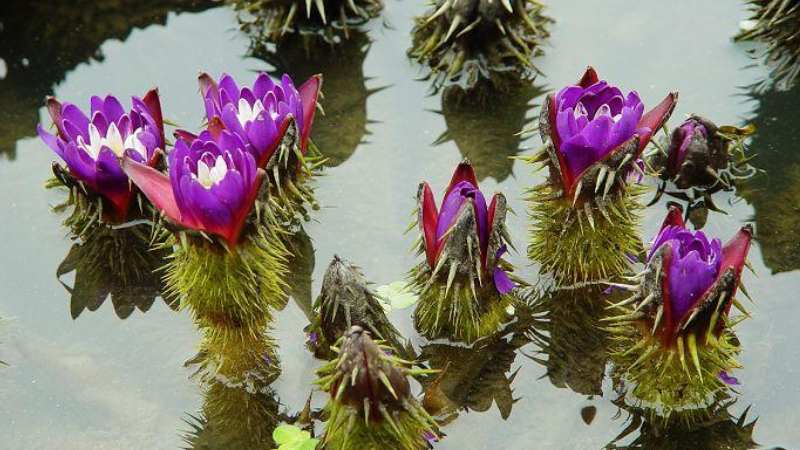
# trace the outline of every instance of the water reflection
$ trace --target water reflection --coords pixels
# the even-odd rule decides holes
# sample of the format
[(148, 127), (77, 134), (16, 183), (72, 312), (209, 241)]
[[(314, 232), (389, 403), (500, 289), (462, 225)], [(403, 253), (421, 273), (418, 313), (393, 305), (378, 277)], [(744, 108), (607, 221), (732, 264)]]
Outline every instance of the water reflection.
[(519, 132), (529, 124), (533, 117), (528, 115), (532, 100), (542, 95), (546, 90), (541, 86), (536, 86), (530, 83), (509, 85), (507, 90), (499, 90), (492, 83), (482, 82), (474, 89), (466, 90), (456, 85), (446, 88), (442, 94), (442, 112), (448, 129), (435, 141), (434, 146), (453, 140), (463, 157), (467, 158), (473, 163), (479, 181), (491, 176), (500, 183), (505, 180), (512, 174), (513, 162), (512, 157), (520, 153), (522, 140)]
[(122, 0), (111, 2), (102, 2), (83, 0), (68, 2), (56, 2), (40, 0), (6, 0), (0, 6), (0, 59), (5, 67), (5, 76), (0, 76), (0, 135), (0, 155), (12, 160), (16, 158), (16, 140), (34, 136), (44, 97), (53, 92), (53, 86), (62, 81), (67, 73), (83, 62), (91, 60), (103, 61), (103, 56), (100, 46), (109, 39), (125, 40), (134, 28), (141, 28), (154, 24), (165, 24), (169, 12), (203, 11), (217, 4), (209, 0)]
[(327, 159), (326, 166), (333, 167), (338, 166), (350, 158), (368, 134), (367, 100), (371, 95), (384, 89), (384, 87), (370, 89), (365, 85), (370, 79), (364, 75), (363, 65), (370, 48), (370, 39), (364, 31), (352, 30), (349, 37), (336, 45), (329, 44), (320, 38), (299, 35), (288, 36), (275, 46), (260, 42), (253, 42), (251, 52), (254, 57), (265, 60), (275, 68), (273, 75), (288, 73), (294, 80), (304, 80), (317, 73), (323, 73), (323, 97), (321, 101), (325, 114), (316, 120), (312, 134), (312, 139)]
[[(738, 416), (728, 411), (736, 400), (720, 398), (713, 405), (701, 410), (685, 411), (683, 416), (675, 416), (665, 419), (654, 416), (652, 411), (645, 408), (627, 406), (621, 398), (615, 402), (621, 408), (616, 416), (620, 417), (626, 414), (625, 427), (620, 433), (606, 448), (616, 450), (671, 450), (692, 449), (715, 450), (745, 450), (759, 447), (753, 440), (753, 433), (757, 419), (748, 419), (749, 406)], [(624, 444), (620, 443), (638, 431), (638, 435), (631, 442)], [(687, 421), (685, 415), (700, 417), (699, 421)]]
[(190, 414), (186, 421), (190, 428), (183, 437), (188, 449), (199, 450), (246, 450), (274, 448), (272, 434), (277, 424), (281, 421), (280, 404), (275, 392), (267, 385), (251, 391), (242, 387), (230, 387), (221, 382), (214, 382), (204, 388), (202, 410), (197, 414)]
[(542, 293), (531, 293), (529, 302), (532, 318), (527, 333), (540, 349), (533, 359), (547, 368), (547, 376), (553, 385), (560, 388), (568, 388), (577, 393), (589, 396), (602, 395), (602, 384), (604, 379), (609, 341), (602, 325), (601, 319), (609, 315), (606, 309), (609, 299), (615, 298), (613, 294), (604, 294), (599, 287), (593, 286), (579, 289), (546, 291)]
[(311, 322), (313, 316), (312, 307), (312, 277), (315, 266), (315, 250), (311, 239), (303, 228), (302, 228), (288, 238), (288, 248), (291, 254), (288, 265), (291, 269), (287, 277), (287, 282), (289, 289), (289, 294)]
[[(85, 310), (95, 311), (110, 297), (115, 312), (120, 319), (126, 319), (137, 309), (144, 313), (148, 311), (162, 291), (161, 277), (158, 270), (164, 263), (165, 251), (150, 249), (149, 226), (144, 224), (122, 229), (114, 229), (104, 226), (97, 226), (80, 241), (75, 243), (57, 269), (56, 276), (70, 295), (70, 313), (74, 320)], [(71, 286), (62, 280), (63, 276), (74, 271), (74, 281)], [(169, 307), (177, 310), (177, 302), (165, 301)]]
[(800, 268), (800, 242), (796, 237), (800, 227), (800, 154), (800, 117), (796, 112), (800, 97), (800, 85), (787, 92), (773, 91), (752, 94), (752, 98), (757, 102), (753, 115), (747, 121), (754, 124), (757, 130), (752, 139), (750, 147), (757, 155), (752, 164), (766, 172), (747, 181), (737, 192), (754, 208), (754, 220), (757, 225), (757, 241), (761, 249), (765, 265), (775, 273), (790, 271)]
[(507, 419), (511, 414), (514, 403), (520, 399), (514, 398), (512, 385), (520, 369), (512, 370), (518, 350), (530, 342), (521, 326), (511, 325), (500, 336), (481, 340), (470, 347), (456, 344), (442, 343), (430, 343), (422, 347), (420, 359), (433, 369), (442, 371), (423, 382), (424, 389), (423, 407), (443, 425), (456, 419), (461, 411), (486, 412), (495, 404), (503, 419)]

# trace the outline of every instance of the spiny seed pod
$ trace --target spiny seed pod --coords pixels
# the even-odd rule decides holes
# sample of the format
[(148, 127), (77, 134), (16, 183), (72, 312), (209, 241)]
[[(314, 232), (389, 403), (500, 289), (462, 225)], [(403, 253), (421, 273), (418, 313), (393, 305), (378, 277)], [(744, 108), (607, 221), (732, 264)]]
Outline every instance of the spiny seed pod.
[(408, 376), (429, 373), (425, 370), (412, 370), (410, 362), (402, 360), (391, 354), (392, 349), (372, 340), (370, 333), (354, 325), (338, 342), (338, 356), (317, 371), (320, 378), (316, 381), (331, 397), (326, 407), (329, 414), (322, 443), (324, 449), (337, 450), (384, 450), (389, 448), (401, 450), (421, 450), (429, 448), (425, 435), (436, 435), (436, 424), (411, 394)]
[(797, 31), (800, 27), (800, 2), (793, 0), (748, 0), (752, 15), (748, 21), (744, 22), (743, 31), (735, 38), (739, 40), (756, 41), (763, 43), (767, 47), (763, 54), (763, 58), (772, 68), (771, 77), (779, 87), (788, 89), (794, 84), (800, 75), (800, 43), (797, 38)]
[(543, 14), (544, 6), (536, 0), (434, 0), (432, 9), (422, 17), (417, 18), (413, 34), (413, 46), (409, 51), (410, 56), (431, 67), (431, 76), (435, 77), (437, 86), (449, 81), (458, 82), (470, 89), (481, 79), (508, 78), (512, 79), (533, 78), (538, 72), (531, 60), (542, 53), (541, 44), (550, 35), (547, 29), (552, 20)]
[(401, 355), (405, 353), (400, 334), (387, 318), (383, 308), (360, 268), (335, 255), (324, 276), (320, 295), (315, 302), (314, 311), (317, 322), (313, 328), (317, 334), (315, 348), (320, 355), (329, 354), (328, 346), (356, 325), (370, 331), (372, 335), (391, 346), (394, 352)]
[(528, 254), (531, 259), (541, 264), (544, 271), (552, 273), (558, 284), (578, 284), (606, 279), (624, 273), (629, 264), (628, 258), (639, 253), (640, 242), (637, 234), (639, 201), (643, 189), (634, 182), (638, 174), (643, 175), (640, 155), (654, 134), (666, 121), (674, 108), (678, 95), (672, 92), (656, 107), (646, 113), (637, 92), (632, 91), (625, 95), (619, 88), (599, 79), (594, 69), (589, 67), (576, 85), (568, 86), (546, 98), (540, 114), (539, 129), (545, 149), (526, 160), (531, 163), (539, 163), (549, 171), (548, 181), (527, 191), (532, 223)]
[(736, 180), (746, 178), (754, 173), (754, 169), (746, 163), (750, 160), (744, 154), (744, 139), (754, 132), (753, 127), (741, 128), (730, 126), (719, 127), (709, 120), (697, 115), (692, 115), (679, 126), (674, 129), (670, 137), (668, 148), (654, 152), (649, 164), (660, 172), (660, 177), (666, 181), (672, 180), (679, 189), (686, 189), (691, 187), (712, 188), (729, 188)]
[(318, 34), (331, 43), (339, 42), (343, 38), (348, 38), (352, 27), (358, 27), (379, 14), (383, 7), (382, 0), (228, 0), (240, 12), (239, 21), (242, 29), (258, 41), (278, 42), (292, 34)]
[[(110, 297), (115, 312), (120, 319), (127, 319), (136, 308), (143, 312), (148, 311), (162, 291), (162, 281), (156, 270), (165, 264), (166, 250), (152, 250), (150, 246), (149, 225), (144, 224), (121, 229), (113, 229), (109, 227), (96, 227), (84, 236), (81, 242), (73, 244), (68, 254), (57, 268), (56, 275), (59, 280), (70, 293), (70, 310), (72, 318), (76, 319), (85, 310), (95, 311)], [(73, 286), (69, 287), (61, 279), (62, 275), (75, 271)], [(177, 306), (174, 302), (167, 302), (170, 307)]]
[(633, 278), (638, 284), (617, 286), (634, 292), (630, 297), (609, 307), (621, 313), (603, 320), (612, 324), (609, 328), (613, 342), (612, 357), (621, 376), (635, 385), (631, 393), (637, 398), (659, 407), (668, 415), (674, 410), (703, 404), (711, 394), (726, 387), (729, 370), (740, 367), (735, 358), (739, 351), (738, 341), (732, 331), (737, 322), (728, 317), (732, 305), (745, 312), (735, 296), (741, 286), (740, 279), (752, 238), (752, 229), (746, 225), (724, 247), (718, 239), (709, 240), (701, 230), (693, 232), (685, 228), (679, 208), (673, 206), (648, 253), (645, 270)]
[(493, 334), (509, 319), (507, 308), (514, 303), (512, 292), (516, 285), (509, 275), (513, 267), (502, 259), (510, 239), (505, 225), (506, 201), (502, 193), (495, 194), (488, 206), (476, 179), (474, 169), (466, 159), (456, 169), (438, 211), (431, 187), (425, 182), (419, 184), (417, 222), (408, 229), (418, 226), (421, 234), (417, 248), (419, 255), (425, 255), (425, 260), (410, 272), (410, 287), (420, 296), (414, 317), (416, 327), (424, 335), (430, 338), (445, 337), (472, 342), (481, 337)]

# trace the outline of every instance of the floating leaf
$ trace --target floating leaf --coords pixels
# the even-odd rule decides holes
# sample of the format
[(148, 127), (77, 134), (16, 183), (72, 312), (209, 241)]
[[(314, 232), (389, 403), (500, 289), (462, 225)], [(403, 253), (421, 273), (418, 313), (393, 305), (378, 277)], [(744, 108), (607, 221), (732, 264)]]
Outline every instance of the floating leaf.
[(279, 446), (277, 450), (314, 450), (319, 442), (318, 439), (311, 438), (310, 433), (299, 428), (293, 425), (281, 424), (273, 432), (273, 439)]
[(387, 312), (396, 309), (405, 309), (417, 303), (419, 297), (410, 290), (405, 281), (396, 281), (386, 285), (379, 286), (376, 290), (379, 299)]

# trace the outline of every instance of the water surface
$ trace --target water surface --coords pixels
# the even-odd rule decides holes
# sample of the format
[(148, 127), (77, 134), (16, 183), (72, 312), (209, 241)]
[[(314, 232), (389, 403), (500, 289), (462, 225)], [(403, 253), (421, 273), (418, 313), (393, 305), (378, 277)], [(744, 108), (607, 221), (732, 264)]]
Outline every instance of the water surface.
[[(725, 239), (746, 222), (755, 222), (758, 237), (749, 257), (759, 277), (745, 274), (753, 317), (737, 329), (743, 345), (740, 398), (730, 411), (736, 415), (751, 405), (750, 415), (760, 417), (753, 434), (756, 443), (795, 449), (800, 445), (800, 390), (796, 382), (800, 356), (797, 351), (800, 279), (797, 236), (800, 229), (800, 142), (797, 137), (799, 90), (750, 96), (744, 87), (764, 77), (767, 71), (751, 63), (745, 47), (731, 41), (747, 11), (731, 2), (657, 1), (552, 2), (549, 12), (556, 20), (545, 56), (535, 61), (543, 73), (532, 88), (496, 101), (484, 110), (460, 107), (450, 94), (433, 94), (419, 67), (405, 58), (412, 18), (427, 9), (423, 1), (389, 1), (383, 13), (333, 53), (307, 54), (289, 41), (270, 54), (238, 30), (235, 13), (223, 5), (176, 1), (116, 2), (107, 11), (89, 2), (62, 14), (24, 2), (6, 2), (0, 9), (0, 53), (5, 71), (0, 72), (0, 208), (3, 212), (1, 249), (0, 358), (10, 365), (0, 369), (0, 432), (4, 449), (173, 449), (181, 447), (189, 416), (200, 411), (203, 398), (182, 363), (194, 354), (199, 337), (187, 314), (176, 312), (161, 300), (117, 307), (110, 301), (74, 305), (61, 281), (72, 287), (72, 272), (57, 279), (56, 271), (73, 246), (52, 207), (63, 199), (61, 193), (43, 189), (54, 156), (35, 136), (35, 124), (47, 116), (41, 105), (45, 94), (84, 105), (91, 94), (139, 95), (158, 84), (167, 118), (188, 128), (198, 128), (203, 114), (194, 80), (199, 70), (253, 80), (255, 70), (287, 71), (301, 78), (321, 71), (325, 76), (325, 116), (315, 124), (314, 140), (330, 157), (329, 167), (318, 181), (317, 196), (322, 206), (306, 229), (314, 256), (295, 268), (294, 301), (278, 316), (275, 333), (280, 345), (283, 373), (274, 386), (281, 403), (289, 410), (299, 410), (308, 396), (318, 362), (304, 349), (305, 306), (316, 296), (325, 267), (335, 253), (355, 261), (377, 285), (401, 279), (417, 259), (408, 251), (414, 236), (404, 236), (419, 180), (443, 188), (457, 162), (466, 155), (475, 163), (484, 191), (504, 191), (517, 215), (508, 218), (513, 238), (521, 250), (527, 239), (523, 189), (544, 179), (508, 156), (530, 152), (541, 142), (511, 136), (537, 114), (541, 93), (573, 81), (588, 63), (594, 65), (607, 80), (638, 90), (646, 104), (655, 104), (670, 90), (681, 91), (672, 125), (689, 113), (701, 113), (720, 123), (756, 123), (760, 130), (751, 143), (759, 156), (755, 163), (769, 172), (735, 193), (718, 193), (715, 199), (729, 214), (712, 213), (704, 230)], [(493, 398), (496, 405), (464, 413), (446, 427), (447, 437), (436, 449), (602, 449), (628, 425), (607, 396), (596, 395), (596, 381), (559, 374), (524, 356), (537, 350), (529, 344), (513, 355), (508, 374), (518, 371), (511, 385)], [(651, 237), (663, 216), (665, 199), (646, 210), (642, 236)], [(539, 271), (520, 253), (511, 256), (521, 276), (535, 283)], [(412, 328), (409, 309), (391, 314), (403, 333), (421, 344)], [(314, 404), (324, 403), (325, 394), (316, 393)], [(608, 380), (599, 389), (609, 394)], [(507, 388), (515, 401), (507, 404)]]

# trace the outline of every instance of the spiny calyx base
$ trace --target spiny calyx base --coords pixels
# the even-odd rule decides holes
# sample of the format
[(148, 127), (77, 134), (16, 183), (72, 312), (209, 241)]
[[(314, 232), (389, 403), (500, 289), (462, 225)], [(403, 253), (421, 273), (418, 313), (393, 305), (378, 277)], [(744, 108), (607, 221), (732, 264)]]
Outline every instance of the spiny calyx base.
[(456, 276), (449, 286), (444, 280), (430, 282), (432, 275), (429, 266), (424, 262), (412, 270), (410, 285), (412, 290), (420, 293), (414, 317), (415, 328), (424, 336), (430, 339), (442, 338), (444, 337), (471, 343), (482, 337), (493, 335), (511, 319), (506, 309), (516, 303), (513, 295), (500, 295), (493, 283), (485, 280), (483, 286), (475, 286), (474, 280)]
[(173, 246), (172, 258), (163, 269), (167, 295), (180, 299), (181, 307), (190, 309), (195, 319), (211, 326), (234, 327), (260, 326), (272, 315), (271, 309), (280, 307), (284, 302), (286, 266), (288, 251), (281, 241), (260, 231), (247, 236), (235, 249), (224, 249), (218, 244), (186, 232), (179, 233), (178, 237), (171, 236), (165, 245)]
[(641, 186), (631, 185), (602, 197), (575, 203), (560, 194), (560, 189), (549, 183), (544, 183), (528, 190), (526, 198), (529, 204), (529, 213), (531, 224), (528, 257), (542, 266), (542, 271), (552, 273), (557, 283), (561, 285), (578, 285), (606, 280), (624, 273), (630, 267), (630, 257), (640, 255), (642, 247), (637, 231), (640, 219), (639, 211), (643, 208), (639, 200), (645, 190)]

